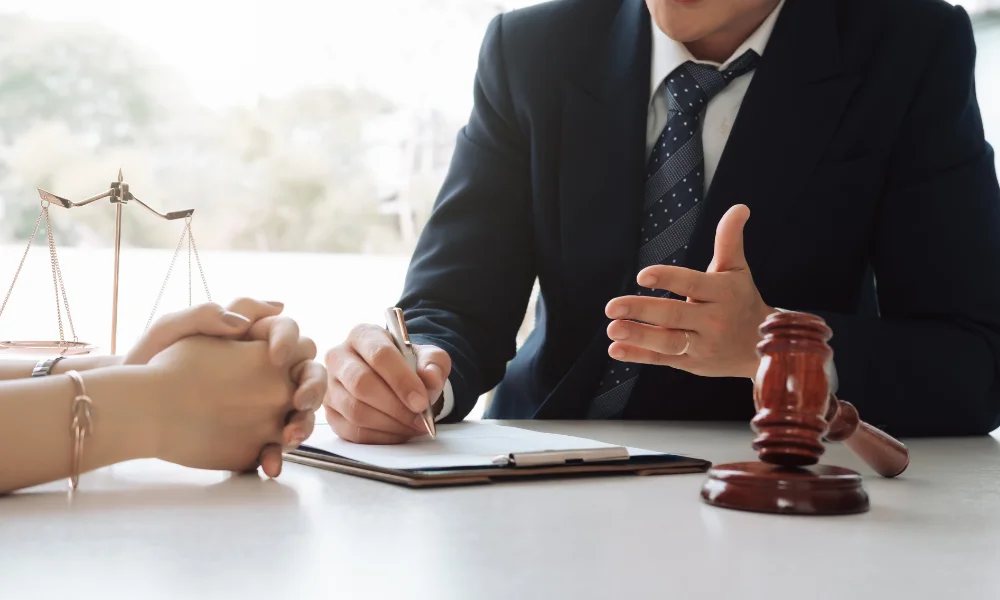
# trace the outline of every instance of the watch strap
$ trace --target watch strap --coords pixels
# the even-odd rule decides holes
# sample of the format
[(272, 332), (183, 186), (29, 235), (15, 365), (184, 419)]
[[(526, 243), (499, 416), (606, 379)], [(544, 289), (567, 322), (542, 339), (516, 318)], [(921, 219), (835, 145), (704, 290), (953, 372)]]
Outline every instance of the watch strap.
[(66, 356), (58, 356), (55, 357), (44, 359), (38, 362), (34, 367), (32, 371), (31, 377), (42, 377), (50, 375), (51, 371), (56, 364)]

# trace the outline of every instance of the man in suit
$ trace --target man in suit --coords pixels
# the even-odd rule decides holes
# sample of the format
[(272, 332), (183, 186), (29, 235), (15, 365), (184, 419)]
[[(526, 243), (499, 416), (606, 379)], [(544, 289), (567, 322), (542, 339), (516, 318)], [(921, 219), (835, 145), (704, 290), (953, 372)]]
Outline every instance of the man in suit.
[[(748, 420), (753, 417), (752, 384), (759, 324), (776, 309), (819, 314), (831, 327), (838, 395), (854, 403), (865, 419), (895, 435), (980, 435), (1000, 427), (1000, 203), (993, 152), (984, 137), (974, 86), (975, 46), (966, 11), (939, 0), (561, 0), (497, 16), (486, 32), (474, 85), (474, 109), (458, 140), (449, 174), (414, 255), (400, 304), (420, 353), (415, 376), (379, 325), (360, 326), (326, 357), (331, 377), (326, 416), (339, 436), (362, 443), (397, 443), (424, 432), (418, 414), (430, 401), (443, 422), (464, 419), (481, 394), (498, 385), (487, 418)], [(540, 285), (535, 328), (518, 352), (514, 341), (536, 277)]]

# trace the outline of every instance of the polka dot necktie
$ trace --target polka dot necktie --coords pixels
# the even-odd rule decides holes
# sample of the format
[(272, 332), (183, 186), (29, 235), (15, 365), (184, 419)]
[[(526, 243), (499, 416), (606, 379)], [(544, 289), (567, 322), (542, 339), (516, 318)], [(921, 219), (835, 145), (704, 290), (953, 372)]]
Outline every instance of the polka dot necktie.
[[(650, 155), (646, 171), (637, 273), (646, 267), (657, 264), (681, 265), (701, 210), (704, 196), (704, 162), (700, 124), (709, 102), (733, 80), (753, 70), (759, 57), (753, 50), (748, 50), (722, 72), (711, 66), (688, 61), (668, 75), (664, 88), (668, 103), (668, 120)], [(640, 369), (638, 364), (631, 364), (609, 359), (609, 364), (589, 409), (588, 419), (606, 419), (620, 417), (637, 382)], [(677, 297), (668, 292), (644, 288), (636, 284), (632, 292), (637, 295), (660, 297)]]

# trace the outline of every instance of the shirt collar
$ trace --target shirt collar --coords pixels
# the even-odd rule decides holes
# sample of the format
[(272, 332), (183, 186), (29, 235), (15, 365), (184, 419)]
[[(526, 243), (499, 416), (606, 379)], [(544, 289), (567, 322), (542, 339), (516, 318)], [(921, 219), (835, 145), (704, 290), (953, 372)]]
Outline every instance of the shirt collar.
[(764, 51), (785, 1), (781, 0), (778, 5), (751, 36), (723, 63), (695, 59), (685, 45), (670, 38), (651, 20), (652, 36), (651, 83), (650, 90), (651, 98), (656, 95), (660, 85), (667, 76), (682, 64), (688, 61), (704, 64), (711, 65), (721, 70), (728, 67), (730, 63), (740, 57), (748, 50), (754, 50), (759, 56), (763, 56)]

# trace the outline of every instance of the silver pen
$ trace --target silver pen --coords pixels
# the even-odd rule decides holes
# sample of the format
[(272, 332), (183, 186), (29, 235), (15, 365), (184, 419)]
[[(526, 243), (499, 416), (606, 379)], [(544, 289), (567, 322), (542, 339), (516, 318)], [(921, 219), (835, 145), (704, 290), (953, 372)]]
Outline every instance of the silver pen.
[[(417, 374), (417, 357), (410, 341), (402, 310), (396, 307), (386, 309), (386, 327), (396, 346), (403, 355), (413, 372)], [(436, 430), (433, 410), (430, 403), (420, 416), (431, 438), (436, 440)]]

